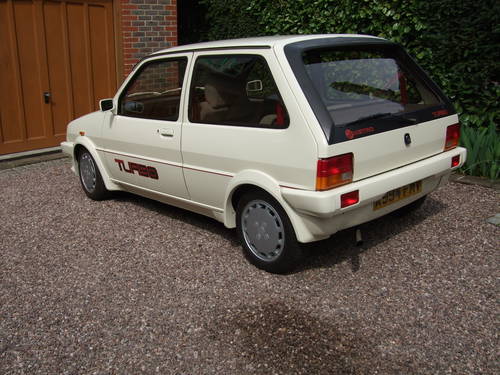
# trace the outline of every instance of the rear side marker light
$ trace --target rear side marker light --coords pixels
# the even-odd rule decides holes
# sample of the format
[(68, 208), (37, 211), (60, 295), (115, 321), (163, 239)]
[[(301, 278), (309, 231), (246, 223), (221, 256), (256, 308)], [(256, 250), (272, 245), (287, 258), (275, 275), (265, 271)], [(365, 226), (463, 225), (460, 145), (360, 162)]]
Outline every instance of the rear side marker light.
[(359, 202), (359, 190), (354, 190), (356, 191), (349, 192), (341, 195), (341, 208), (347, 207), (355, 204)]
[(452, 157), (451, 162), (451, 168), (458, 166), (460, 162), (460, 155), (456, 155)]
[(348, 153), (329, 158), (318, 160), (317, 165), (316, 190), (323, 191), (352, 182), (353, 174), (353, 153)]
[(448, 126), (446, 130), (446, 138), (444, 147), (444, 151), (447, 151), (452, 149), (458, 146), (460, 135), (460, 124), (459, 123)]

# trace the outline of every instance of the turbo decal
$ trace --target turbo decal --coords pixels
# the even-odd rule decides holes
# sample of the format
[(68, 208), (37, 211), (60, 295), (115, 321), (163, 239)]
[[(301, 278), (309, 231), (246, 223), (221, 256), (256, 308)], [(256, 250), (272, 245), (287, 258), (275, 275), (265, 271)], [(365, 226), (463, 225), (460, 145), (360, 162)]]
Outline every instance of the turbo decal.
[(347, 129), (345, 130), (345, 134), (346, 138), (351, 139), (352, 139), (357, 136), (360, 135), (373, 132), (375, 131), (375, 128), (373, 127), (365, 127), (367, 128), (363, 128), (356, 130)]
[(137, 171), (140, 176), (147, 177), (154, 179), (159, 179), (158, 171), (154, 167), (136, 163), (132, 162), (127, 162), (128, 168), (125, 165), (125, 161), (115, 158), (114, 161), (118, 164), (120, 171), (122, 171), (133, 174)]
[(432, 114), (434, 117), (438, 117), (445, 116), (449, 114), (449, 111), (445, 109), (441, 109), (443, 110), (440, 110), (432, 112)]

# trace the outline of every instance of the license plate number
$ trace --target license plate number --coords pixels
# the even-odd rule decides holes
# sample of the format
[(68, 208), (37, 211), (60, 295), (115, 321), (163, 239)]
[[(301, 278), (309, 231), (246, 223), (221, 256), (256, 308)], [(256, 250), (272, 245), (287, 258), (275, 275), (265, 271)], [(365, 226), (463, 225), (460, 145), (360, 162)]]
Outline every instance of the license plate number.
[(373, 211), (380, 209), (397, 202), (408, 197), (418, 194), (422, 191), (422, 181), (418, 181), (413, 183), (412, 183), (388, 192), (380, 199), (373, 203)]

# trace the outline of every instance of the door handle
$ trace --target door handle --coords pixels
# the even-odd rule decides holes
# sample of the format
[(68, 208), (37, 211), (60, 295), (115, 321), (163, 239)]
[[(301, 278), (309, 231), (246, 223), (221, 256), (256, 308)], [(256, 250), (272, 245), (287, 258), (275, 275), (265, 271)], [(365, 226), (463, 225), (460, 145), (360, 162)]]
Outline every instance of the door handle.
[(50, 100), (51, 96), (50, 92), (45, 92), (43, 93), (44, 103), (46, 103), (46, 104), (50, 103)]
[(157, 131), (161, 136), (168, 137), (173, 137), (174, 135), (174, 130), (169, 128), (160, 128), (162, 129), (158, 129)]

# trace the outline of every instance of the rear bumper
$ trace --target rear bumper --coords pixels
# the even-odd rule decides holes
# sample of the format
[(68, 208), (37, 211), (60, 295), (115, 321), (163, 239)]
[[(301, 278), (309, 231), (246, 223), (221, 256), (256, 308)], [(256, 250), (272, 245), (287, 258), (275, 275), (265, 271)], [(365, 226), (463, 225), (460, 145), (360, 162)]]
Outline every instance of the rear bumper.
[[(466, 149), (460, 147), (403, 167), (331, 190), (322, 192), (300, 190), (288, 188), (282, 188), (281, 193), (284, 199), (297, 215), (296, 219), (302, 221), (298, 228), (297, 236), (301, 242), (309, 242), (328, 237), (339, 230), (354, 226), (377, 218), (408, 204), (429, 193), (445, 183), (453, 170), (462, 166), (466, 158)], [(378, 210), (373, 211), (373, 203), (380, 198), (387, 192), (417, 181), (422, 181), (422, 191), (418, 194), (402, 200)], [(340, 203), (341, 194), (359, 190), (359, 202), (346, 208), (341, 208)], [(458, 166), (451, 168), (451, 158), (460, 154), (460, 162)]]

